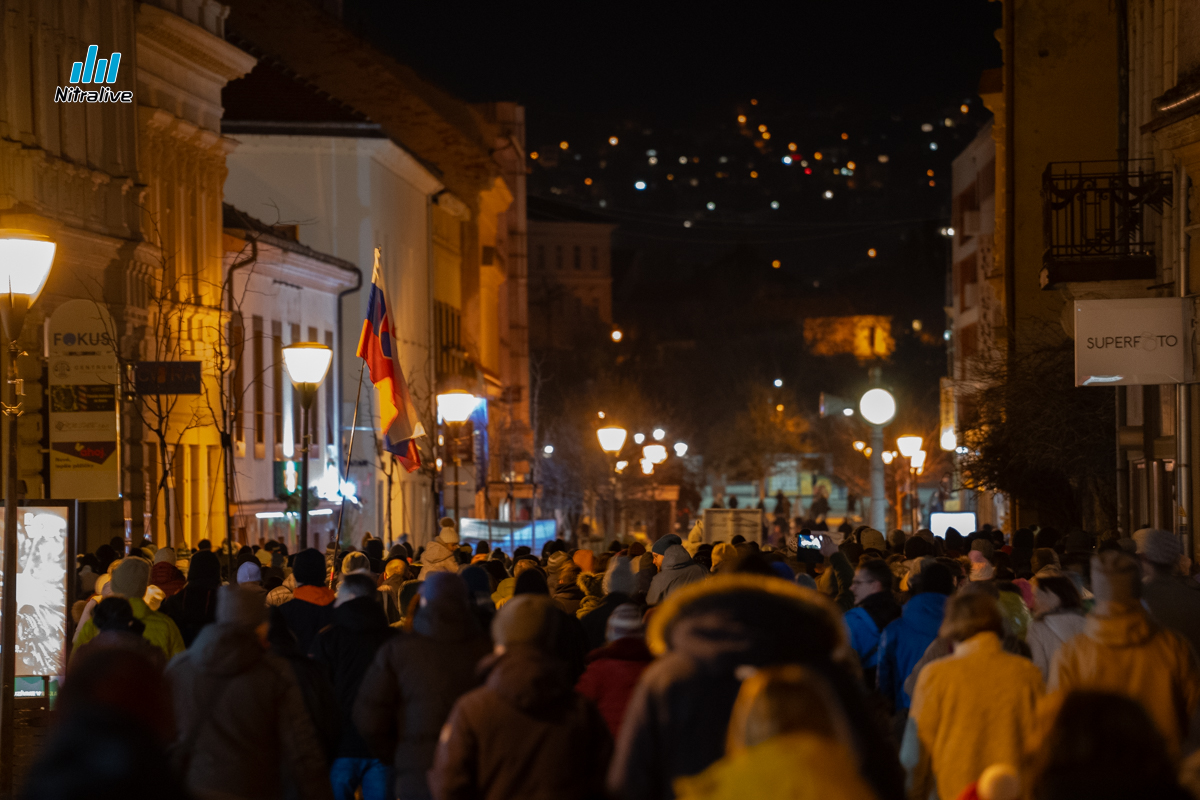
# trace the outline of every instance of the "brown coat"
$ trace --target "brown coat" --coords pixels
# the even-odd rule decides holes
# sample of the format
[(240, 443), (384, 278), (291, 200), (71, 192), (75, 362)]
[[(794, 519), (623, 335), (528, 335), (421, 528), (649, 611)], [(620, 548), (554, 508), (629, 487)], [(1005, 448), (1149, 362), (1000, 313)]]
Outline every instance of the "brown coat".
[(605, 771), (613, 748), (605, 721), (592, 703), (573, 690), (568, 665), (527, 646), (516, 646), (495, 661), (484, 686), (464, 695), (453, 709), (442, 736), (428, 780), (435, 800), (585, 800), (603, 797)]
[(197, 797), (248, 798), (272, 800), (285, 796), (285, 780), (300, 800), (331, 800), (332, 795), (324, 753), (290, 665), (284, 660), (265, 652), (253, 628), (216, 622), (204, 628), (191, 647), (170, 662), (165, 673), (171, 686), (178, 733), (173, 755), (190, 792)]

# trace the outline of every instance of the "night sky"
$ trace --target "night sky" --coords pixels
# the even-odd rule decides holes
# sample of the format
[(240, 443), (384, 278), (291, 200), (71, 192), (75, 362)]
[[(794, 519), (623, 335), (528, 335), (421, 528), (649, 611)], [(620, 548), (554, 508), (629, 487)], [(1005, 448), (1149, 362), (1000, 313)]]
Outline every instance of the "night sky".
[[(703, 392), (715, 374), (735, 386), (784, 375), (810, 410), (821, 390), (851, 393), (866, 379), (863, 365), (806, 359), (796, 320), (803, 316), (869, 313), (893, 315), (898, 351), (885, 371), (906, 404), (936, 415), (937, 378), (946, 372), (941, 332), (949, 241), (942, 233), (950, 218), (949, 164), (990, 117), (975, 94), (982, 70), (999, 66), (1000, 5), (982, 0), (928, 0), (922, 3), (864, 2), (618, 5), (525, 4), (520, 5), (397, 4), (388, 0), (346, 0), (346, 23), (441, 87), (469, 101), (514, 100), (526, 105), (531, 194), (596, 213), (621, 225), (614, 242), (614, 315), (629, 332), (623, 379), (633, 379), (696, 424), (727, 412)], [(697, 343), (695, 364), (670, 363), (671, 381), (654, 354), (681, 341)], [(910, 328), (914, 318), (923, 321), (923, 337)]]

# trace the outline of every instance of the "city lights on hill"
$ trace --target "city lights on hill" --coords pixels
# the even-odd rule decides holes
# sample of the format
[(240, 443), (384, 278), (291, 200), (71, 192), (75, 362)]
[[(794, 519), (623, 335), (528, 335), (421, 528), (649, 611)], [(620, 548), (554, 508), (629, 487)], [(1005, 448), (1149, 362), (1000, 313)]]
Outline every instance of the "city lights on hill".
[(849, 134), (844, 132), (841, 135), (841, 139), (844, 140), (848, 140), (849, 138)]
[(744, 115), (738, 115), (737, 119), (740, 125), (741, 124), (745, 124), (747, 120), (746, 116)]
[(797, 151), (797, 146), (794, 142), (788, 144), (788, 149), (793, 152)]
[(568, 141), (563, 140), (565, 141), (560, 141), (559, 145), (560, 149), (564, 150), (568, 149), (569, 145)]
[(969, 113), (970, 107), (966, 104), (962, 104), (960, 107), (960, 112), (964, 114), (965, 114)]
[(537, 160), (539, 156), (538, 152), (536, 151), (532, 151), (529, 155), (532, 160)]
[(781, 261), (777, 259), (772, 261), (771, 266), (776, 269), (782, 268), (781, 267)]
[(877, 256), (877, 252), (875, 248), (870, 248), (867, 252), (868, 258), (874, 258)]

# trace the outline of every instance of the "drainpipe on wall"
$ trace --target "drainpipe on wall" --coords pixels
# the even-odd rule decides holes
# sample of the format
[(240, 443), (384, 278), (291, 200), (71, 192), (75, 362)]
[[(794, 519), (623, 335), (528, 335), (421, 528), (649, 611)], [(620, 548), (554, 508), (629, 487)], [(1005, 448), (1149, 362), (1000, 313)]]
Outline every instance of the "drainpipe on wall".
[[(1177, 509), (1175, 531), (1181, 538), (1184, 552), (1190, 557), (1193, 551), (1191, 529), (1191, 518), (1193, 510), (1193, 497), (1190, 461), (1192, 448), (1191, 431), (1192, 396), (1190, 384), (1183, 383), (1176, 386), (1177, 395), (1175, 436), (1176, 440), (1176, 463), (1175, 470)], [(1179, 297), (1185, 298), (1189, 296), (1188, 254), (1189, 236), (1187, 232), (1188, 176), (1186, 169), (1180, 164), (1175, 175), (1178, 249), (1175, 273)]]
[[(1116, 0), (1117, 25), (1118, 109), (1118, 143), (1117, 152), (1121, 171), (1127, 171), (1129, 152), (1129, 59), (1128, 36), (1128, 0)], [(1132, 535), (1132, 523), (1129, 517), (1130, 487), (1128, 458), (1121, 445), (1121, 432), (1127, 421), (1127, 386), (1114, 386), (1115, 410), (1116, 512), (1117, 528), (1126, 535)]]
[[(361, 270), (356, 267), (349, 267), (354, 273), (356, 277), (356, 283), (354, 287), (338, 293), (336, 307), (337, 353), (342, 355), (343, 349), (343, 300), (345, 296), (360, 291), (363, 285), (363, 276)], [(340, 357), (336, 374), (336, 394), (337, 398), (335, 428), (339, 433), (343, 431), (342, 422), (344, 378)], [(342, 448), (339, 442), (337, 449), (339, 477), (347, 474), (343, 459), (349, 460), (352, 454), (348, 453), (343, 455)], [(339, 494), (341, 489), (339, 484)]]

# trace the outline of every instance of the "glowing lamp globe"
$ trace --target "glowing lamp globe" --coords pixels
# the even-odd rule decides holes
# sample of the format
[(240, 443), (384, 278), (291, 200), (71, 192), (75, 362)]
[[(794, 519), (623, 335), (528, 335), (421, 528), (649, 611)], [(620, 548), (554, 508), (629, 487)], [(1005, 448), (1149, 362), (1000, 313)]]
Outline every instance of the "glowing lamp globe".
[(922, 450), (919, 450), (911, 456), (911, 464), (912, 468), (918, 470), (922, 469), (925, 463), (927, 455), (926, 451)]
[(331, 364), (333, 353), (331, 348), (323, 344), (315, 342), (293, 343), (281, 349), (285, 366), (292, 381), (297, 384), (308, 384), (319, 385), (324, 379)]
[(667, 458), (667, 452), (666, 447), (660, 444), (650, 444), (643, 447), (643, 457), (655, 464), (662, 464)]
[(19, 337), (25, 315), (45, 286), (53, 261), (56, 249), (55, 243), (46, 237), (26, 232), (0, 232), (0, 294), (0, 310), (7, 338), (12, 341)]
[(866, 391), (860, 399), (859, 412), (868, 423), (880, 426), (885, 425), (894, 418), (896, 411), (896, 405), (895, 400), (891, 393), (883, 389), (877, 388)]
[(897, 438), (897, 448), (904, 457), (912, 459), (919, 450), (920, 452), (923, 442), (922, 436), (914, 435), (905, 435)]
[(688, 445), (683, 442), (678, 442), (674, 444), (674, 449), (676, 456), (681, 458), (685, 456), (688, 451)]
[(479, 403), (479, 398), (465, 390), (456, 390), (437, 395), (438, 410), (442, 418), (449, 423), (461, 423), (466, 421), (476, 409)]
[(609, 426), (598, 429), (597, 436), (602, 450), (606, 452), (614, 455), (620, 452), (624, 445), (627, 435), (627, 430), (618, 426)]
[(948, 452), (957, 450), (957, 436), (953, 429), (943, 430), (940, 436), (940, 445), (941, 449)]
[(652, 461), (646, 458), (644, 458), (639, 461), (643, 475), (649, 475), (653, 473), (655, 464)]

